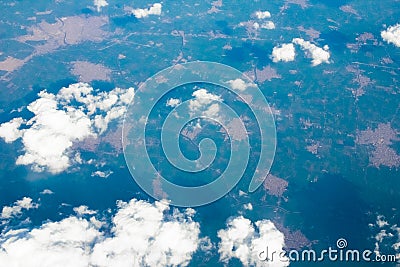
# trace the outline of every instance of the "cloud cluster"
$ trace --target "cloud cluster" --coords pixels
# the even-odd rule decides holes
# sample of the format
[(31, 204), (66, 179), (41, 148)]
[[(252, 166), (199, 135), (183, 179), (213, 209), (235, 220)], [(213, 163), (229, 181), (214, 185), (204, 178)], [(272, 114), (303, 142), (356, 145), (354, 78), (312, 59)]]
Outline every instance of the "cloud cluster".
[[(218, 246), (218, 251), (220, 254), (220, 260), (227, 264), (233, 258), (239, 259), (244, 266), (265, 266), (266, 262), (258, 260), (260, 253), (268, 247), (269, 252), (276, 251), (276, 255), (283, 251), (284, 243), (284, 235), (275, 226), (271, 221), (267, 220), (258, 221), (254, 224), (248, 219), (240, 216), (230, 220), (227, 224), (227, 228), (218, 231), (218, 236), (221, 240)], [(289, 261), (282, 261), (275, 257), (267, 266), (289, 266)]]
[(377, 255), (381, 255), (381, 249), (388, 246), (392, 248), (396, 254), (395, 255), (397, 261), (400, 261), (400, 227), (396, 224), (392, 225), (387, 221), (383, 215), (378, 215), (375, 224), (368, 224), (376, 232), (374, 235), (375, 242), (375, 246), (374, 253)]
[(274, 47), (272, 53), (272, 58), (273, 62), (285, 61), (284, 62), (294, 61), (296, 53), (295, 52), (295, 48), (293, 44), (291, 43), (287, 43), (289, 44), (284, 44), (280, 46)]
[(249, 87), (255, 87), (255, 84), (251, 83), (248, 83), (243, 80), (239, 78), (238, 78), (234, 80), (230, 80), (226, 83), (228, 83), (232, 89), (242, 91), (246, 90)]
[(259, 28), (266, 29), (270, 30), (275, 29), (275, 25), (273, 22), (268, 20), (266, 21), (264, 20), (271, 18), (271, 13), (268, 11), (256, 11), (254, 15), (259, 21), (260, 19), (260, 23), (256, 22), (253, 25), (254, 28), (257, 29)]
[(89, 215), (93, 215), (97, 212), (89, 209), (88, 206), (82, 205), (78, 207), (74, 207), (73, 209), (75, 213), (79, 216)]
[(312, 59), (312, 66), (316, 66), (322, 63), (329, 63), (330, 53), (328, 52), (329, 48), (326, 44), (323, 48), (321, 48), (315, 45), (310, 42), (300, 38), (294, 38), (292, 42), (295, 44), (299, 45), (302, 49), (306, 51)]
[(266, 29), (270, 30), (275, 29), (275, 25), (272, 21), (269, 21), (265, 22), (260, 25), (260, 28), (265, 29)]
[(45, 195), (51, 195), (55, 193), (49, 189), (45, 189), (41, 192), (40, 193), (40, 194)]
[[(51, 266), (93, 266), (100, 267), (105, 266), (109, 267), (116, 266), (120, 267), (129, 266), (186, 266), (201, 243), (199, 224), (192, 220), (195, 211), (188, 209), (182, 212), (175, 210), (171, 213), (168, 206), (157, 202), (153, 204), (133, 199), (129, 202), (118, 202), (118, 210), (112, 218), (112, 226), (98, 220), (94, 216), (87, 218), (71, 216), (58, 222), (48, 222), (33, 230), (24, 229), (8, 231), (0, 235), (0, 263), (7, 263), (7, 267), (20, 266), (40, 266), (44, 267)], [(79, 209), (89, 216), (93, 212), (87, 213), (87, 206)]]
[(0, 254), (0, 263), (7, 263), (8, 267), (21, 266), (78, 266), (87, 266), (90, 259), (89, 252), (93, 243), (102, 235), (92, 222), (74, 217), (70, 217), (58, 222), (54, 222), (46, 223), (39, 228), (30, 231), (26, 229), (10, 231), (2, 235), (2, 240)]
[(393, 43), (395, 46), (400, 47), (400, 24), (396, 24), (396, 25), (388, 27), (387, 30), (382, 31), (381, 33), (381, 37), (388, 43)]
[(150, 15), (156, 15), (160, 16), (162, 11), (162, 4), (160, 3), (154, 3), (150, 8), (146, 9), (136, 9), (132, 10), (132, 14), (137, 18), (144, 18), (149, 16)]
[(205, 89), (197, 89), (192, 95), (194, 98), (189, 101), (189, 107), (190, 111), (194, 116), (194, 114), (198, 114), (200, 112), (203, 116), (208, 117), (216, 118), (218, 115), (220, 109), (219, 104), (215, 102), (222, 102), (222, 100), (220, 96), (210, 93)]
[(282, 44), (284, 45), (274, 47), (272, 53), (272, 58), (273, 62), (285, 61), (284, 62), (294, 61), (296, 54), (294, 44), (299, 45), (306, 53), (306, 55), (312, 59), (312, 65), (315, 66), (319, 65), (323, 63), (330, 63), (329, 59), (330, 59), (329, 47), (326, 45), (322, 48), (315, 45), (310, 42), (300, 38), (293, 38), (292, 43)]
[(102, 7), (104, 7), (108, 6), (108, 2), (105, 0), (94, 0), (94, 5), (96, 8), (98, 13), (99, 12), (100, 12)]
[(18, 139), (18, 138), (22, 137), (22, 133), (19, 129), (24, 121), (22, 118), (15, 118), (10, 121), (2, 124), (0, 126), (0, 137), (3, 138), (6, 143), (11, 143)]
[[(7, 142), (12, 142), (19, 138), (22, 139), (24, 153), (18, 157), (16, 163), (20, 165), (31, 165), (33, 170), (38, 172), (43, 171), (48, 171), (52, 173), (59, 173), (67, 169), (72, 164), (75, 157), (71, 148), (74, 142), (83, 140), (89, 137), (96, 137), (106, 131), (110, 122), (122, 117), (134, 94), (133, 88), (125, 89), (117, 88), (109, 92), (100, 92), (96, 91), (86, 83), (77, 83), (61, 89), (56, 95), (42, 90), (38, 95), (39, 98), (29, 104), (27, 108), (34, 116), (27, 121), (21, 118), (16, 118), (0, 125), (0, 136)], [(20, 129), (21, 125), (25, 125), (24, 129)]]
[(255, 12), (255, 16), (259, 19), (262, 19), (271, 18), (271, 15), (269, 11), (259, 11)]
[(268, 11), (257, 11), (252, 15), (252, 19), (248, 21), (242, 22), (240, 22), (238, 26), (241, 27), (245, 27), (247, 32), (250, 36), (256, 37), (258, 34), (260, 29), (265, 29), (270, 30), (275, 29), (275, 25), (273, 21), (269, 20), (271, 17), (271, 13)]
[(0, 218), (1, 219), (9, 219), (16, 216), (21, 215), (23, 210), (35, 209), (39, 207), (38, 203), (34, 203), (32, 199), (28, 197), (24, 197), (20, 200), (18, 200), (11, 206), (4, 206), (1, 213)]
[(166, 104), (167, 107), (177, 107), (180, 103), (181, 105), (181, 100), (179, 99), (174, 98), (170, 98), (170, 100), (169, 98)]
[(93, 172), (92, 172), (91, 176), (94, 177), (96, 176), (102, 178), (108, 178), (112, 173), (113, 175), (113, 171), (110, 170), (106, 171), (102, 171), (98, 170)]

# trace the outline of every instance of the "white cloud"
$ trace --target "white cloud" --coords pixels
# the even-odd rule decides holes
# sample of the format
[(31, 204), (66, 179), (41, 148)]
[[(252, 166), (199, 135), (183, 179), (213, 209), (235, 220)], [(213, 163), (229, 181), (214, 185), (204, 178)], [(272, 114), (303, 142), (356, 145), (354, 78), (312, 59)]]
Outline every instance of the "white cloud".
[(204, 106), (205, 105), (207, 105), (214, 101), (221, 101), (221, 97), (208, 92), (206, 89), (198, 89), (191, 95), (195, 97), (196, 98), (191, 100), (189, 106), (191, 110), (195, 110), (200, 108)]
[[(38, 94), (38, 99), (28, 105), (27, 109), (35, 115), (27, 122), (21, 118), (17, 118), (0, 125), (0, 136), (6, 141), (15, 141), (18, 137), (22, 137), (22, 142), (24, 146), (24, 154), (18, 157), (16, 163), (22, 165), (31, 165), (34, 171), (48, 171), (52, 173), (58, 173), (64, 171), (73, 163), (75, 156), (71, 150), (73, 143), (77, 141), (81, 141), (89, 137), (94, 137), (106, 131), (110, 122), (123, 116), (127, 107), (134, 95), (133, 88), (126, 89), (116, 88), (109, 92), (98, 92), (85, 83), (77, 83), (61, 89), (56, 95), (42, 91)], [(18, 130), (23, 122), (27, 129)]]
[(31, 198), (27, 197), (23, 197), (21, 200), (17, 200), (14, 204), (13, 206), (4, 206), (0, 217), (2, 219), (9, 219), (16, 216), (21, 215), (23, 210), (35, 209), (39, 207), (39, 205), (38, 204), (33, 202)]
[(73, 209), (76, 214), (80, 216), (87, 215), (92, 215), (96, 214), (96, 211), (91, 210), (87, 207), (89, 206), (82, 205), (78, 207), (74, 207)]
[(108, 178), (112, 173), (113, 175), (113, 171), (109, 170), (107, 171), (98, 171), (92, 172), (91, 176), (93, 176), (91, 177), (97, 176), (101, 178)]
[(388, 43), (393, 43), (395, 46), (400, 47), (400, 24), (396, 24), (396, 25), (388, 27), (387, 30), (382, 31), (381, 33), (381, 37)]
[(230, 80), (227, 82), (231, 87), (232, 89), (242, 91), (246, 90), (249, 87), (255, 87), (255, 84), (251, 83), (247, 83), (243, 80), (239, 78), (238, 78), (234, 80)]
[(166, 104), (166, 106), (173, 107), (174, 107), (178, 106), (181, 102), (181, 100), (179, 99), (172, 98), (168, 99), (168, 100)]
[(255, 12), (255, 16), (259, 19), (262, 19), (271, 18), (271, 15), (269, 11), (259, 11)]
[[(95, 266), (100, 267), (105, 266), (109, 267), (116, 266), (120, 267), (129, 266), (186, 266), (203, 241), (199, 237), (200, 232), (199, 224), (191, 220), (195, 212), (191, 209), (181, 212), (177, 210), (170, 211), (168, 206), (157, 202), (153, 204), (133, 199), (129, 202), (118, 202), (118, 210), (112, 218), (112, 226), (105, 224), (94, 217), (88, 218), (72, 216), (57, 222), (46, 223), (36, 229), (30, 230), (26, 229), (12, 230), (1, 234), (0, 257), (0, 263), (7, 263), (7, 267), (22, 266), (30, 267), (65, 266)], [(103, 231), (101, 227), (108, 228)]]
[(161, 15), (162, 10), (162, 6), (161, 3), (154, 3), (150, 8), (146, 9), (136, 9), (132, 10), (132, 14), (137, 18), (144, 18), (149, 16), (150, 15)]
[(270, 21), (265, 21), (265, 19), (271, 18), (271, 15), (269, 11), (258, 11), (253, 15), (258, 19), (262, 21), (252, 23), (254, 24), (253, 25), (253, 28), (257, 29), (261, 28), (262, 29), (266, 29), (270, 30), (275, 29), (275, 25), (274, 22)]
[(91, 128), (91, 121), (82, 111), (71, 107), (70, 109), (64, 110), (59, 109), (57, 101), (54, 95), (43, 91), (38, 94), (40, 98), (33, 102), (28, 106), (28, 110), (32, 112), (35, 116), (26, 124), (31, 127), (23, 131), (22, 140), (24, 146), (25, 154), (18, 157), (16, 163), (23, 165), (33, 165), (34, 170), (43, 170), (46, 166), (50, 172), (57, 173), (62, 171), (69, 167), (70, 163), (68, 156), (66, 153), (67, 149), (71, 147), (74, 141), (80, 141), (94, 134)]
[(94, 0), (94, 5), (97, 9), (98, 12), (100, 12), (102, 7), (108, 6), (108, 4), (106, 0)]
[[(392, 225), (387, 221), (383, 215), (378, 215), (375, 224), (368, 224), (376, 232), (374, 233), (375, 245), (374, 253), (377, 255), (381, 255), (381, 247), (391, 246), (395, 253), (396, 260), (400, 261), (400, 227), (396, 224)], [(396, 240), (396, 243), (393, 243), (393, 240)]]
[(243, 207), (245, 210), (253, 210), (253, 207), (251, 203), (246, 203), (248, 204), (244, 204)]
[[(248, 219), (240, 216), (235, 218), (227, 223), (227, 228), (218, 231), (218, 236), (221, 240), (218, 246), (218, 251), (220, 254), (220, 260), (226, 264), (233, 258), (239, 259), (244, 266), (266, 266), (266, 262), (259, 260), (260, 253), (268, 247), (269, 252), (276, 251), (276, 255), (283, 252), (284, 242), (284, 236), (274, 225), (271, 221), (267, 220), (258, 221), (254, 224)], [(289, 262), (281, 261), (277, 256), (272, 262), (268, 262), (269, 266), (288, 266)]]
[(93, 249), (92, 260), (92, 264), (99, 266), (159, 266), (178, 265), (185, 266), (189, 263), (192, 253), (197, 250), (200, 241), (199, 236), (200, 231), (198, 223), (192, 222), (193, 210), (189, 209), (186, 213), (182, 213), (176, 210), (172, 213), (172, 218), (168, 219), (164, 214), (168, 211), (169, 207), (161, 203), (157, 202), (153, 205), (142, 201), (132, 200), (129, 203), (119, 202), (119, 211), (113, 218), (114, 225), (112, 229), (113, 237), (106, 238), (102, 242), (95, 245)]
[(40, 193), (40, 194), (45, 195), (51, 195), (55, 193), (49, 189), (45, 189), (41, 192)]
[(386, 222), (384, 216), (380, 215), (376, 217), (378, 218), (377, 219), (376, 224), (381, 228), (382, 228), (389, 225), (387, 221)]
[(310, 42), (300, 38), (294, 38), (292, 42), (295, 44), (299, 45), (302, 49), (306, 51), (312, 59), (312, 66), (316, 66), (322, 63), (330, 63), (329, 61), (330, 55), (329, 50), (328, 52), (329, 48), (326, 44), (323, 48), (321, 48), (315, 45)]
[(19, 129), (22, 124), (25, 121), (21, 118), (15, 118), (10, 121), (2, 124), (0, 126), (0, 137), (4, 139), (6, 143), (9, 143), (13, 142), (19, 138), (22, 137), (22, 133)]
[(263, 29), (267, 29), (270, 30), (275, 29), (275, 25), (272, 21), (268, 21), (263, 23), (259, 26)]
[(205, 89), (198, 89), (191, 95), (195, 97), (189, 101), (189, 108), (193, 115), (196, 112), (201, 112), (203, 116), (216, 118), (218, 116), (219, 110), (219, 104), (214, 101), (222, 102), (222, 100), (220, 96), (210, 93)]
[(278, 47), (278, 46), (273, 48), (272, 55), (273, 62), (285, 61), (284, 62), (294, 61), (296, 54), (294, 45), (291, 43), (287, 43), (289, 44), (284, 44)]
[(219, 104), (215, 103), (213, 104), (212, 104), (203, 112), (203, 116), (207, 117), (211, 117), (212, 118), (218, 115), (220, 110), (220, 108)]
[(46, 223), (39, 228), (30, 231), (26, 230), (18, 235), (13, 236), (13, 232), (8, 232), (2, 235), (2, 239), (5, 240), (1, 245), (0, 256), (0, 262), (7, 263), (7, 267), (27, 266), (25, 267), (48, 266), (74, 266), (78, 267), (88, 266), (89, 258), (89, 252), (91, 248), (91, 244), (97, 239), (101, 237), (101, 233), (91, 222), (84, 219), (80, 219), (75, 217), (70, 217), (58, 222), (54, 222)]
[(241, 190), (239, 190), (239, 196), (247, 196), (247, 193)]

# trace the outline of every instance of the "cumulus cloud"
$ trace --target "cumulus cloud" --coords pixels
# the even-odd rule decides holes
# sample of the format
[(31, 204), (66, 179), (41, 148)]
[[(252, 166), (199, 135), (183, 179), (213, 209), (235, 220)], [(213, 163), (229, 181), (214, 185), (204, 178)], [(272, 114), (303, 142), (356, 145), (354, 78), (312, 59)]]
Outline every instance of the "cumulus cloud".
[(81, 111), (74, 108), (67, 110), (62, 110), (58, 109), (58, 105), (54, 95), (42, 91), (39, 95), (40, 98), (33, 102), (27, 107), (35, 116), (26, 124), (31, 127), (22, 131), (22, 141), (24, 145), (25, 154), (18, 157), (16, 163), (23, 165), (32, 165), (34, 169), (39, 171), (47, 167), (51, 173), (57, 173), (62, 171), (70, 166), (69, 158), (66, 154), (67, 149), (71, 147), (74, 140), (79, 141), (93, 135), (90, 119)]
[(248, 204), (244, 204), (243, 207), (245, 210), (253, 210), (253, 207), (251, 203), (246, 203)]
[(275, 25), (272, 21), (269, 21), (265, 22), (260, 25), (260, 28), (265, 29), (266, 29), (270, 30), (275, 29)]
[(112, 224), (108, 225), (98, 220), (93, 216), (89, 218), (72, 216), (57, 222), (48, 222), (33, 230), (26, 229), (12, 230), (1, 234), (0, 243), (0, 263), (7, 263), (7, 266), (45, 267), (50, 266), (95, 266), (100, 267), (105, 266), (109, 267), (116, 266), (120, 267), (129, 266), (187, 266), (193, 255), (201, 243), (199, 224), (192, 220), (194, 212), (191, 208), (182, 212), (175, 210), (169, 213), (169, 206), (157, 202), (153, 204), (133, 199), (129, 202), (118, 202), (118, 210), (112, 218)]
[(195, 110), (200, 108), (204, 106), (205, 105), (207, 105), (214, 101), (222, 101), (220, 96), (218, 96), (208, 92), (206, 89), (198, 89), (191, 95), (195, 97), (195, 99), (190, 100), (190, 104), (189, 106), (191, 110)]
[(150, 8), (146, 9), (136, 9), (132, 10), (132, 14), (137, 18), (144, 18), (149, 16), (150, 15), (161, 15), (162, 10), (162, 6), (161, 3), (154, 3)]
[(294, 61), (296, 54), (294, 45), (291, 43), (287, 43), (289, 44), (282, 44), (284, 45), (274, 47), (272, 53), (272, 58), (273, 62), (285, 61), (284, 62)]
[[(228, 221), (226, 229), (222, 229), (218, 231), (218, 236), (221, 240), (218, 246), (218, 251), (220, 254), (220, 260), (226, 264), (233, 258), (239, 259), (244, 266), (266, 266), (266, 262), (259, 259), (260, 252), (264, 251), (268, 247), (269, 252), (276, 251), (276, 255), (283, 252), (284, 242), (284, 235), (275, 226), (271, 221), (267, 220), (258, 221), (254, 224), (248, 219), (240, 216)], [(289, 261), (282, 261), (278, 258), (274, 258), (267, 266), (289, 266)]]
[(322, 48), (319, 47), (315, 45), (310, 42), (300, 38), (294, 38), (292, 42), (295, 44), (299, 45), (303, 50), (305, 50), (312, 59), (312, 66), (316, 66), (322, 63), (330, 63), (329, 61), (330, 55), (329, 51), (329, 47), (326, 45)]
[(197, 89), (192, 95), (194, 98), (189, 101), (189, 108), (193, 115), (194, 114), (199, 111), (203, 116), (210, 117), (214, 117), (218, 116), (219, 108), (219, 104), (215, 101), (222, 102), (222, 100), (220, 96), (210, 93), (205, 89)]
[(0, 217), (2, 219), (9, 219), (16, 216), (21, 215), (23, 210), (35, 209), (39, 207), (38, 203), (34, 203), (32, 199), (28, 197), (24, 197), (20, 200), (18, 200), (11, 206), (4, 206)]
[(273, 21), (267, 20), (271, 17), (271, 13), (268, 11), (256, 11), (252, 16), (253, 19), (244, 22), (240, 22), (238, 26), (241, 27), (245, 27), (248, 34), (251, 35), (257, 36), (258, 34), (260, 29), (265, 29), (270, 30), (275, 29), (275, 25)]
[(97, 170), (99, 171), (92, 172), (91, 176), (93, 177), (96, 176), (102, 178), (108, 178), (112, 173), (113, 175), (113, 171), (110, 170), (106, 171), (101, 171)]
[[(31, 165), (33, 170), (39, 172), (44, 171), (48, 171), (52, 173), (59, 173), (67, 169), (73, 163), (75, 156), (71, 150), (73, 143), (77, 141), (81, 141), (89, 137), (96, 137), (106, 131), (110, 122), (114, 120), (122, 117), (134, 94), (133, 88), (125, 89), (117, 88), (109, 92), (100, 92), (96, 91), (86, 83), (77, 83), (61, 89), (56, 95), (42, 90), (38, 95), (38, 99), (29, 104), (27, 108), (34, 116), (27, 121), (20, 118), (16, 118), (0, 125), (0, 137), (9, 142), (14, 141), (18, 138), (22, 139), (24, 154), (19, 156), (16, 161), (16, 164), (23, 165)], [(21, 124), (24, 124), (27, 128), (19, 130)]]
[(234, 80), (230, 80), (227, 82), (231, 87), (232, 89), (242, 91), (246, 90), (249, 87), (254, 87), (256, 86), (252, 83), (248, 83), (243, 80), (239, 78), (238, 78)]
[(271, 15), (269, 11), (258, 11), (253, 15), (259, 20), (261, 21), (257, 22), (254, 22), (253, 24), (253, 28), (257, 29), (261, 28), (262, 29), (266, 29), (270, 30), (275, 29), (275, 24), (271, 21), (265, 21), (266, 19), (271, 18)]
[(1, 245), (0, 256), (0, 262), (5, 263), (10, 267), (17, 266), (44, 266), (87, 266), (90, 258), (89, 252), (91, 248), (91, 244), (101, 237), (99, 230), (90, 221), (74, 217), (70, 217), (58, 222), (46, 223), (39, 228), (30, 231), (26, 229), (22, 232), (15, 235), (13, 231), (2, 234), (3, 241)]
[(376, 224), (380, 227), (378, 228), (382, 228), (389, 225), (387, 221), (385, 220), (384, 216), (380, 215), (378, 216), (377, 217)]
[(388, 27), (387, 29), (381, 32), (381, 36), (387, 43), (391, 43), (398, 47), (400, 47), (400, 24), (396, 24), (396, 25)]
[(382, 247), (390, 247), (394, 250), (396, 259), (398, 262), (400, 259), (400, 227), (396, 224), (391, 225), (385, 218), (383, 215), (378, 215), (375, 224), (368, 224), (374, 231), (375, 246), (374, 253), (377, 255), (381, 255)]
[(262, 19), (271, 18), (271, 15), (269, 11), (259, 11), (255, 12), (255, 16), (259, 19)]
[(91, 215), (96, 214), (96, 211), (91, 210), (87, 207), (89, 206), (82, 205), (78, 207), (74, 207), (73, 209), (76, 214), (80, 216), (87, 215)]
[(49, 189), (45, 189), (41, 192), (40, 193), (40, 194), (45, 195), (51, 195), (55, 193)]
[(105, 0), (94, 0), (94, 5), (96, 8), (98, 12), (100, 12), (102, 7), (108, 6), (108, 2)]
[(140, 201), (133, 200), (129, 203), (119, 202), (120, 209), (113, 219), (114, 226), (112, 229), (113, 237), (107, 238), (94, 246), (92, 257), (92, 264), (99, 266), (167, 266), (171, 265), (176, 266), (185, 266), (189, 263), (192, 253), (197, 250), (199, 243), (199, 224), (192, 221), (193, 210), (189, 209), (186, 213), (182, 213), (175, 211), (170, 220), (166, 220), (164, 214), (170, 207), (158, 202), (154, 205)]
[(2, 124), (0, 126), (0, 137), (3, 138), (6, 143), (11, 143), (22, 136), (22, 134), (20, 130), (19, 129), (22, 124), (25, 121), (21, 118), (15, 118), (10, 121)]
[(174, 107), (178, 106), (181, 102), (181, 100), (179, 99), (172, 98), (168, 99), (168, 100), (166, 104), (166, 106), (170, 107)]

